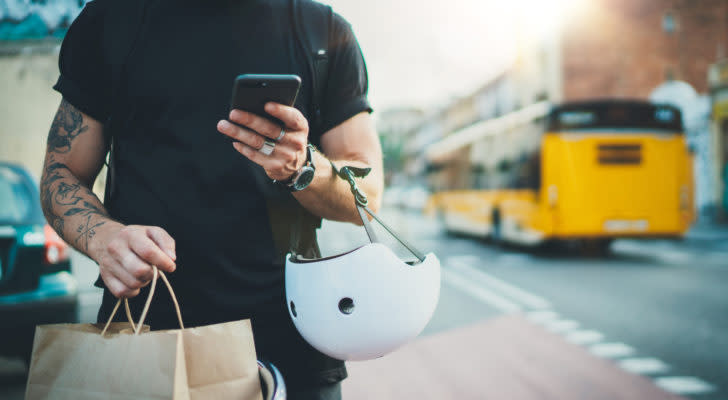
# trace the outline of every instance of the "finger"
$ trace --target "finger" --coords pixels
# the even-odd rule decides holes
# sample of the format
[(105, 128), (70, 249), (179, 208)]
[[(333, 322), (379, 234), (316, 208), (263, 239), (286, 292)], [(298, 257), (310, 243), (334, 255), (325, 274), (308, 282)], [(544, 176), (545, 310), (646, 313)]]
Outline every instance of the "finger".
[(132, 276), (139, 284), (138, 286), (134, 285), (133, 287), (141, 287), (143, 283), (147, 282), (153, 279), (153, 269), (151, 264), (143, 260), (131, 250), (123, 256), (122, 266), (126, 272)]
[(175, 263), (168, 255), (164, 253), (156, 243), (146, 235), (134, 235), (129, 242), (129, 247), (139, 258), (143, 262), (150, 265), (154, 265), (166, 272), (173, 272), (176, 267)]
[(103, 279), (106, 286), (113, 295), (117, 298), (130, 298), (135, 296), (139, 294), (140, 290), (138, 289), (132, 289), (128, 287), (120, 280), (112, 274), (113, 275), (108, 275)]
[[(150, 279), (152, 275), (140, 274), (138, 278), (129, 266), (134, 260), (135, 255), (129, 250), (127, 250), (124, 255), (119, 256), (120, 260), (112, 260), (107, 266), (111, 274), (118, 280), (125, 285), (128, 290), (135, 290), (141, 288), (144, 284), (144, 283)], [(135, 266), (131, 268), (137, 268)]]
[(275, 139), (280, 135), (281, 126), (273, 122), (268, 119), (242, 110), (235, 109), (230, 112), (229, 117), (231, 121), (249, 128), (258, 133), (273, 139)]
[(225, 120), (218, 121), (218, 131), (255, 149), (259, 149), (263, 147), (265, 139), (264, 137), (252, 131), (233, 124)]
[[(276, 103), (270, 102), (265, 104), (265, 111), (271, 115), (279, 119), (284, 122), (286, 128), (295, 131), (303, 131), (308, 132), (308, 122), (301, 112), (294, 107), (291, 107)], [(276, 132), (276, 136), (281, 132)]]
[[(239, 142), (233, 143), (233, 147), (244, 156), (262, 167), (267, 171), (277, 171), (283, 166), (283, 162), (275, 158), (276, 157), (266, 155), (257, 150), (256, 150), (251, 147)], [(277, 148), (273, 151), (283, 151), (283, 148)]]
[(270, 165), (271, 160), (271, 156), (263, 154), (259, 150), (255, 149), (250, 146), (240, 142), (234, 142), (233, 147), (240, 153), (255, 163), (265, 168)]
[(158, 245), (160, 249), (166, 253), (173, 261), (176, 261), (176, 242), (165, 230), (160, 227), (150, 227), (147, 231), (147, 235)]

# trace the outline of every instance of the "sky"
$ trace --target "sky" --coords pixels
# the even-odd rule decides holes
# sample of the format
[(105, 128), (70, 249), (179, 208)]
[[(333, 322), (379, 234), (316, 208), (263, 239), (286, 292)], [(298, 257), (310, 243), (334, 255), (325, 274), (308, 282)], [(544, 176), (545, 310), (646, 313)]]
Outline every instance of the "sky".
[(508, 22), (513, 16), (513, 7), (505, 5), (503, 1), (481, 0), (454, 0), (450, 1), (420, 0), (324, 0), (352, 24), (366, 60), (370, 82), (370, 100), (376, 110), (404, 107), (428, 108), (444, 104), (454, 97), (469, 93), (493, 78), (510, 64), (514, 57), (513, 24)]

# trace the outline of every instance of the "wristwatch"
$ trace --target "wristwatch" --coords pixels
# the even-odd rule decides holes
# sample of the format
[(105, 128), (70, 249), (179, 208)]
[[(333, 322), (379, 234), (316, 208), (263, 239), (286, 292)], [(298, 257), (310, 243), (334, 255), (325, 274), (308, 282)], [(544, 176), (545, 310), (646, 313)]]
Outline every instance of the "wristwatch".
[(310, 142), (307, 146), (307, 158), (306, 162), (301, 169), (296, 172), (290, 177), (283, 181), (277, 181), (286, 187), (289, 191), (294, 192), (300, 191), (306, 188), (313, 180), (315, 173), (315, 167), (313, 159), (313, 152), (317, 150), (315, 148)]

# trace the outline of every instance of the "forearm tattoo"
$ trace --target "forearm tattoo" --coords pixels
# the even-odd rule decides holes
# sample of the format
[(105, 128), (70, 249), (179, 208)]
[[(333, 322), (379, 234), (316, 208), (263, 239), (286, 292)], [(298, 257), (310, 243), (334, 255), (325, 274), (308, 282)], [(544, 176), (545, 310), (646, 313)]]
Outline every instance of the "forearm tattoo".
[(64, 228), (64, 219), (55, 212), (53, 207), (55, 194), (54, 196), (53, 185), (56, 181), (64, 179), (59, 170), (68, 169), (66, 165), (61, 163), (55, 162), (52, 155), (50, 155), (43, 172), (40, 189), (41, 195), (41, 202), (43, 210), (49, 223), (54, 230), (61, 235), (62, 235)]
[[(48, 136), (46, 161), (41, 182), (41, 202), (44, 213), (50, 225), (56, 232), (67, 240), (72, 239), (79, 248), (88, 250), (88, 242), (96, 234), (94, 229), (106, 223), (106, 219), (92, 221), (92, 217), (97, 216), (109, 217), (106, 211), (99, 205), (93, 204), (99, 201), (89, 188), (81, 184), (65, 163), (56, 161), (56, 155), (70, 152), (75, 138), (88, 130), (88, 126), (83, 124), (83, 115), (70, 104), (63, 100), (54, 119)], [(79, 216), (83, 218), (75, 221), (80, 223), (74, 234), (65, 235), (65, 227), (68, 217)]]

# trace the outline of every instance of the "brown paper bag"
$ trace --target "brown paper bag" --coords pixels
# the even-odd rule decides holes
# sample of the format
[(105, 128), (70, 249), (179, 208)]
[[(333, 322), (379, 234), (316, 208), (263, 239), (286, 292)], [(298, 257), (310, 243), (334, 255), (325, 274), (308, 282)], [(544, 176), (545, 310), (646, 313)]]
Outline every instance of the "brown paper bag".
[(208, 399), (262, 399), (257, 363), (250, 321), (244, 320), (193, 328), (184, 329), (179, 308), (172, 289), (163, 273), (158, 271), (173, 297), (181, 329), (151, 332), (143, 324), (156, 286), (157, 269), (138, 325), (132, 321), (127, 301), (125, 306), (129, 323), (110, 323), (122, 301), (119, 301), (106, 325), (84, 324), (39, 325), (36, 330), (25, 400), (48, 399), (71, 399), (75, 400), (98, 399), (120, 400), (163, 399), (185, 400)]

